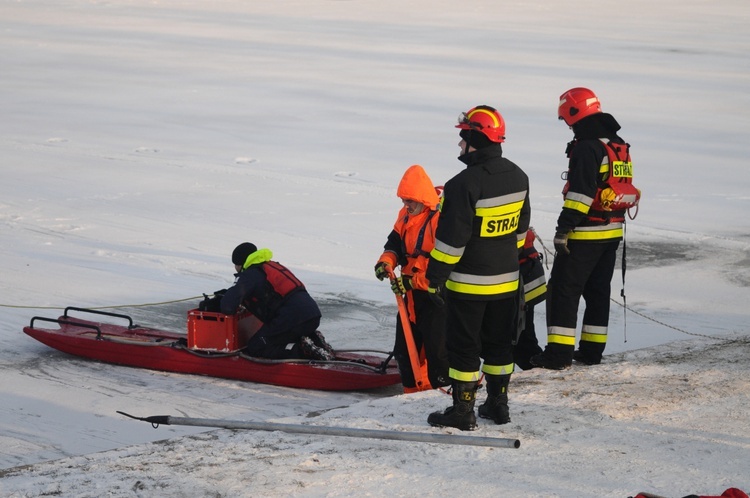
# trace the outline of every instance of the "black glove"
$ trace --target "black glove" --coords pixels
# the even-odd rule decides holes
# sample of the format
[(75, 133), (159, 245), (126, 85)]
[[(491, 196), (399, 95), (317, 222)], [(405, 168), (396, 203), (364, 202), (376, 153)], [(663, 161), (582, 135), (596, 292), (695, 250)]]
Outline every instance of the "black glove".
[(214, 293), (214, 297), (209, 298), (206, 294), (203, 294), (204, 298), (199, 304), (199, 310), (202, 311), (212, 312), (216, 313), (221, 311), (221, 301), (224, 293), (218, 294)]
[(375, 275), (378, 280), (382, 281), (389, 276), (389, 272), (392, 272), (391, 268), (389, 264), (385, 262), (380, 262), (375, 265)]
[(557, 232), (553, 240), (554, 246), (557, 252), (563, 254), (570, 254), (570, 251), (567, 245), (568, 241), (568, 233), (561, 233)]
[(428, 289), (428, 296), (432, 303), (437, 306), (441, 307), (445, 306), (445, 301), (442, 295), (442, 287), (434, 287), (430, 286)]
[(403, 276), (393, 279), (391, 282), (391, 288), (394, 293), (398, 295), (403, 295), (413, 288), (411, 284), (411, 276)]

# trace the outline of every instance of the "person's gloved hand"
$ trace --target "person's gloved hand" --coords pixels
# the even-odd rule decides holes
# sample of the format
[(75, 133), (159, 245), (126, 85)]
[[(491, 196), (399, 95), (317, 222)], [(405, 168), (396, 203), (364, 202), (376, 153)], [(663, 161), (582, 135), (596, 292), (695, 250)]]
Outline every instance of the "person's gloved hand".
[(391, 288), (394, 293), (398, 295), (403, 295), (407, 293), (407, 291), (412, 289), (411, 280), (411, 276), (403, 276), (393, 279), (391, 282)]
[(428, 297), (435, 305), (440, 307), (445, 306), (445, 301), (442, 295), (442, 287), (434, 287), (430, 286), (428, 289)]
[(226, 292), (226, 288), (213, 293), (213, 297), (208, 297), (208, 294), (203, 294), (204, 299), (199, 304), (199, 311), (216, 312), (220, 312), (221, 308), (221, 302), (225, 292)]
[(387, 278), (390, 272), (392, 272), (391, 266), (387, 262), (382, 261), (375, 265), (375, 275), (378, 280), (382, 281)]
[(557, 252), (563, 254), (570, 254), (570, 251), (567, 245), (568, 241), (568, 233), (556, 233), (553, 240), (554, 246)]

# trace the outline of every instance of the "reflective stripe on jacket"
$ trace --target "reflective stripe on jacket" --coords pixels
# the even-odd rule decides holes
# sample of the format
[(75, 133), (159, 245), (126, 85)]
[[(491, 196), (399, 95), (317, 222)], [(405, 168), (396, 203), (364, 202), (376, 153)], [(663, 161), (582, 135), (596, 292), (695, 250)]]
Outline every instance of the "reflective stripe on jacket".
[[(569, 241), (595, 242), (621, 240), (623, 235), (624, 212), (612, 212), (607, 214), (591, 208), (598, 206), (598, 200), (602, 187), (606, 186), (610, 168), (610, 157), (602, 140), (596, 139), (585, 139), (572, 141), (568, 148), (569, 161), (566, 184), (563, 191), (564, 202), (557, 224), (557, 233), (567, 233)], [(621, 140), (614, 144), (625, 145)]]
[(434, 248), (431, 252), (427, 275), (428, 279), (433, 286), (444, 285), (447, 290), (465, 299), (500, 299), (514, 296), (519, 286), (519, 251), (525, 239), (530, 219), (530, 206), (528, 200), (528, 177), (518, 166), (502, 156), (502, 147), (493, 145), (464, 155), (458, 158), (468, 166), (446, 183)]

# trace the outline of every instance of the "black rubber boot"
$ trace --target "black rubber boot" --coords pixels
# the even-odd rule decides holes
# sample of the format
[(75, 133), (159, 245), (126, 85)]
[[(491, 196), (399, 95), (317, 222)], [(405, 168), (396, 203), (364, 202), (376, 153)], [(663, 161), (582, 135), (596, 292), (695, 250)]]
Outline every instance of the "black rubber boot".
[(453, 427), (465, 431), (472, 431), (477, 428), (474, 407), (476, 398), (477, 382), (463, 382), (453, 381), (452, 386), (453, 405), (449, 407), (443, 412), (433, 412), (428, 417), (428, 423), (433, 426), (442, 427)]
[(486, 375), (487, 385), (487, 399), (478, 409), (478, 413), (480, 417), (493, 420), (498, 425), (506, 424), (510, 422), (507, 392), (511, 375)]
[(335, 351), (333, 347), (328, 343), (324, 336), (321, 332), (316, 330), (310, 337), (315, 345), (327, 351), (330, 355), (335, 357)]
[(597, 365), (601, 363), (602, 355), (605, 348), (605, 343), (598, 343), (582, 340), (579, 343), (579, 349), (574, 352), (573, 359), (578, 363), (586, 365)]
[(529, 361), (533, 366), (547, 369), (562, 370), (568, 368), (572, 365), (574, 349), (574, 346), (570, 346), (553, 343), (547, 345), (544, 352), (540, 354), (531, 357)]

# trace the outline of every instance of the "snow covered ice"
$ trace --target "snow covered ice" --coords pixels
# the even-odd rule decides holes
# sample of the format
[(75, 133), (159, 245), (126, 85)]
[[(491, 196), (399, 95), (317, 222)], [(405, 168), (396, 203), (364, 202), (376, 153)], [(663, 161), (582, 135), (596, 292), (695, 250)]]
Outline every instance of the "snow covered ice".
[[(731, 486), (750, 491), (748, 288), (750, 284), (748, 133), (750, 129), (750, 9), (743, 0), (704, 2), (551, 2), (328, 0), (261, 2), (23, 0), (0, 3), (0, 241), (0, 373), (0, 496), (400, 496), (625, 497), (644, 490), (668, 496), (719, 493)], [(565, 145), (572, 133), (556, 119), (557, 96), (578, 85), (592, 88), (622, 125), (622, 135), (632, 146), (636, 185), (644, 191), (638, 218), (627, 226), (628, 269), (625, 286), (630, 312), (613, 303), (610, 338), (603, 365), (557, 372), (533, 370), (515, 374), (510, 387), (511, 425), (495, 426), (482, 419), (475, 436), (520, 438), (519, 450), (171, 426), (154, 428), (115, 413), (245, 420), (449, 434), (426, 424), (427, 413), (446, 407), (451, 400), (437, 391), (401, 396), (398, 386), (369, 393), (324, 393), (125, 368), (82, 360), (52, 350), (21, 333), (33, 315), (56, 317), (64, 306), (123, 306), (140, 324), (184, 331), (186, 312), (201, 295), (232, 284), (231, 250), (244, 239), (269, 248), (304, 281), (324, 311), (321, 328), (335, 347), (391, 348), (397, 311), (389, 288), (371, 272), (400, 205), (394, 191), (406, 167), (419, 163), (439, 185), (459, 171), (455, 116), (478, 103), (498, 106), (509, 125), (504, 153), (527, 172), (531, 180), (532, 224), (549, 248), (560, 206)], [(537, 333), (544, 344), (544, 306), (537, 308)], [(620, 303), (621, 276), (616, 271), (612, 297)]]

